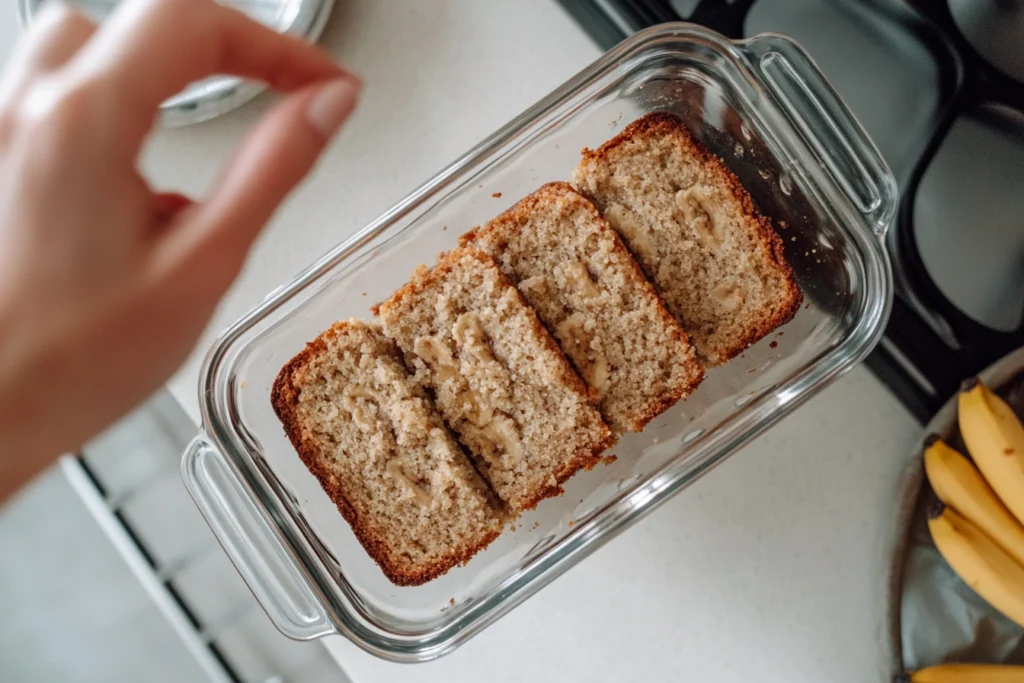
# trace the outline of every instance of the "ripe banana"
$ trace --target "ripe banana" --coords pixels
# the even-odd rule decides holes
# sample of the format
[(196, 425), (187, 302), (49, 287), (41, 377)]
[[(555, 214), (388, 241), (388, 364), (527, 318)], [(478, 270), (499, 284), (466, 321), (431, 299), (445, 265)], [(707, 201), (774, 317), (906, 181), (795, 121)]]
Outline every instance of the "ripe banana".
[(1024, 627), (1024, 569), (974, 525), (948, 506), (940, 504), (931, 512), (928, 524), (932, 538), (939, 551), (959, 577), (993, 607), (1019, 626)]
[(1007, 552), (1020, 566), (1024, 568), (1024, 528), (1004, 506), (982, 476), (969, 460), (944, 442), (936, 435), (930, 435), (925, 443), (924, 464), (928, 479), (938, 498), (974, 524)]
[(1009, 406), (999, 397), (991, 392), (979, 380), (975, 379), (963, 383), (959, 396), (959, 423), (961, 432), (970, 453), (982, 474), (1003, 503), (1020, 522), (1024, 523), (1024, 427)]
[(897, 677), (896, 683), (1022, 683), (1024, 679), (1024, 667), (1019, 666), (999, 665), (964, 664), (946, 664), (920, 670)]

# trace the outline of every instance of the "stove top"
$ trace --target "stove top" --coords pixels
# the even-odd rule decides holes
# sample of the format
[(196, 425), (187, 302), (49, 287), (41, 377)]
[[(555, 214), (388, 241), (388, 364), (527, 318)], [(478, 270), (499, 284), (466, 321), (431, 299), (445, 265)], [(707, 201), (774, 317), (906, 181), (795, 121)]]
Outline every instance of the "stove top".
[(959, 31), (947, 4), (926, 0), (558, 0), (605, 50), (639, 29), (667, 21), (692, 21), (736, 39), (771, 31), (790, 35), (807, 49), (878, 146), (899, 181), (902, 196), (899, 213), (886, 238), (896, 280), (896, 297), (884, 340), (866, 362), (921, 422), (926, 422), (957, 389), (958, 383), (1024, 343), (1024, 86), (985, 61)]

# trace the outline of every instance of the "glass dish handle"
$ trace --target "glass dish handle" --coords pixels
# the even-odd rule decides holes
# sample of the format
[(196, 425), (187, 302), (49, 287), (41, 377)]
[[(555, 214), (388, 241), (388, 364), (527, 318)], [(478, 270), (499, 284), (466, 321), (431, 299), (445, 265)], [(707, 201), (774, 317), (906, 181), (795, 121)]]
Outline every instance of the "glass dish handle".
[(811, 58), (800, 46), (786, 37), (768, 34), (756, 37), (744, 43), (773, 98), (796, 127), (858, 211), (864, 215), (874, 233), (880, 237), (884, 235), (894, 215), (898, 201), (898, 189), (895, 178), (870, 138)]
[(187, 489), (222, 547), (274, 625), (286, 636), (299, 640), (309, 640), (337, 633), (320, 601), (314, 594), (293, 560), (281, 544), (261, 510), (222, 454), (201, 433), (188, 446), (182, 458), (182, 475)]

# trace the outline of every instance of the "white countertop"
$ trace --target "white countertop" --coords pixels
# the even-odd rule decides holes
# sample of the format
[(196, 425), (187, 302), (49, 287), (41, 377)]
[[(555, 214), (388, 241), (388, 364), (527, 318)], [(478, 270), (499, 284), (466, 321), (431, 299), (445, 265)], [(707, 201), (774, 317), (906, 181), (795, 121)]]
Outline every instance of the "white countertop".
[[(337, 637), (326, 645), (357, 683), (401, 681), (620, 681), (721, 681), (862, 683), (879, 679), (883, 540), (895, 510), (894, 485), (903, 458), (918, 436), (919, 427), (891, 394), (863, 368), (855, 370), (701, 481), (646, 518), (455, 653), (434, 663), (402, 667), (377, 660)], [(339, 0), (322, 42), (368, 83), (362, 107), (309, 181), (281, 211), (254, 250), (243, 275), (220, 308), (198, 349), (207, 349), (214, 335), (279, 284), (375, 217), (454, 158), (596, 58), (600, 52), (553, 0), (523, 0), (519, 2)], [(145, 167), (156, 185), (201, 195), (248, 125), (267, 108), (267, 96), (212, 123), (157, 134), (146, 154)], [(198, 352), (169, 386), (194, 417), (197, 413)], [(7, 48), (0, 34), (0, 58)]]

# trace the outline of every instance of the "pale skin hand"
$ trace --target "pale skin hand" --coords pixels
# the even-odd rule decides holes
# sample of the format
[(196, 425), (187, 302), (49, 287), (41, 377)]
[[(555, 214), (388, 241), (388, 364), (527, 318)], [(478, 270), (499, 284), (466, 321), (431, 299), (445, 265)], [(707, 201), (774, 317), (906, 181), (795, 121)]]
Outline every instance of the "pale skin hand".
[[(210, 0), (132, 0), (100, 27), (55, 2), (17, 51), (0, 80), (0, 503), (60, 454), (76, 448), (158, 388), (186, 358), (220, 298), (239, 271), (252, 241), (286, 195), (309, 171), (329, 139), (355, 106), (360, 83), (323, 53), (295, 39), (284, 37)], [(141, 145), (152, 128), (161, 102), (198, 78), (225, 73), (261, 80), (287, 96), (252, 130), (207, 197), (197, 201), (152, 190), (135, 166)]]

